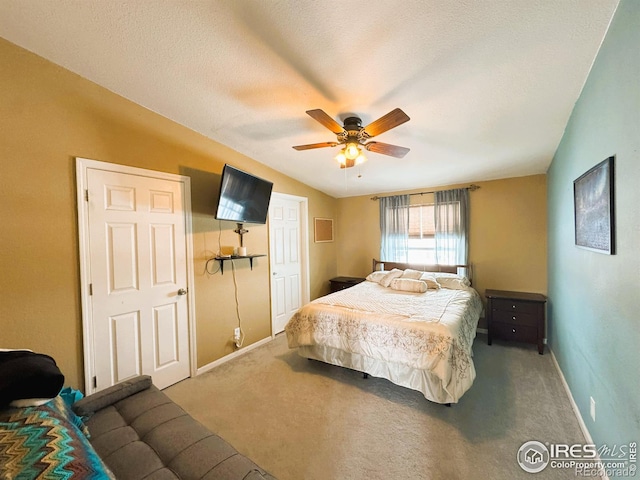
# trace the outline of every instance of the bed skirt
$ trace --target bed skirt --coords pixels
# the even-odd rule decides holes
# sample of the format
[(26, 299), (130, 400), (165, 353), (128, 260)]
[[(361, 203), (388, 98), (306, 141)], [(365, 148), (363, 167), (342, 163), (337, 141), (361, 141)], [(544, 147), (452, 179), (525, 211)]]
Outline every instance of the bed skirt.
[(449, 384), (444, 386), (440, 378), (426, 370), (418, 369), (402, 364), (395, 364), (365, 356), (357, 353), (352, 353), (331, 347), (316, 345), (312, 346), (301, 346), (297, 349), (300, 356), (347, 368), (368, 374), (374, 377), (386, 379), (397, 385), (421, 392), (427, 400), (442, 404), (457, 403), (462, 396), (472, 385), (476, 375), (475, 368), (472, 361), (467, 376), (460, 382), (455, 374)]

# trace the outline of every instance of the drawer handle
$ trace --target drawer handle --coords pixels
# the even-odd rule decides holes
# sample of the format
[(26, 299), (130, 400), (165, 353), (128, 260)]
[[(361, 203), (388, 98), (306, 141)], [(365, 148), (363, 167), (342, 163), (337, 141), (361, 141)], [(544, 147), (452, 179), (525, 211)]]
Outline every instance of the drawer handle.
[(512, 319), (515, 320), (516, 320), (516, 316), (513, 316)]
[(515, 328), (511, 330), (513, 331), (511, 332), (516, 333), (516, 329)]
[(516, 307), (516, 305), (512, 305), (512, 308), (515, 309)]

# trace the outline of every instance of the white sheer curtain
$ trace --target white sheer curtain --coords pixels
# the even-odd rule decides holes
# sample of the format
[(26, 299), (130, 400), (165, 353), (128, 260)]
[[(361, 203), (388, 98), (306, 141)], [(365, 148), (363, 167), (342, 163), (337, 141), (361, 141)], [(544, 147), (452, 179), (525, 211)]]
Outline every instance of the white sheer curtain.
[(448, 265), (466, 265), (468, 261), (468, 236), (469, 198), (468, 189), (464, 188), (435, 192), (435, 247), (437, 264)]
[(410, 195), (399, 195), (397, 196), (383, 197), (379, 199), (380, 213), (381, 243), (380, 260), (400, 262), (408, 262), (408, 241), (409, 209)]

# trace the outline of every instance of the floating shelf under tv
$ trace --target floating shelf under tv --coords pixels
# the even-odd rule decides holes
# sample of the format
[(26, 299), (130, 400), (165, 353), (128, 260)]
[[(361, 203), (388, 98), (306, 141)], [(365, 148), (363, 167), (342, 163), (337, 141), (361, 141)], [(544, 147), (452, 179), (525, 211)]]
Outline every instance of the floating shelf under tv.
[(237, 255), (227, 256), (215, 256), (215, 260), (219, 262), (220, 266), (220, 271), (222, 275), (224, 272), (224, 262), (230, 260), (245, 259), (249, 259), (251, 271), (253, 267), (253, 259), (259, 257), (265, 257), (267, 254), (250, 254), (252, 255), (241, 256)]

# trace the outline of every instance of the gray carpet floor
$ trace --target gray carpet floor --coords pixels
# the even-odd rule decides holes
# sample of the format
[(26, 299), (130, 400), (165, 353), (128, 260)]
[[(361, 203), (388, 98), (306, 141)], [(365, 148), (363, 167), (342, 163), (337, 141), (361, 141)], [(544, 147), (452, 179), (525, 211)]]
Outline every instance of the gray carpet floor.
[(365, 379), (357, 372), (302, 358), (287, 348), (286, 337), (280, 335), (274, 340), (203, 374), (170, 387), (164, 391), (194, 417), (281, 480), (506, 479), (536, 479), (576, 478), (573, 471), (548, 468), (537, 474), (529, 474), (520, 469), (516, 459), (517, 451), (524, 442), (531, 440), (553, 443), (585, 443), (584, 438), (549, 352), (540, 357), (534, 346), (494, 342), (493, 346), (486, 345), (486, 335), (478, 335), (474, 344), (474, 358), (477, 374), (474, 384), (458, 403), (449, 408), (427, 401), (421, 393), (397, 386), (386, 380), (369, 377)]

